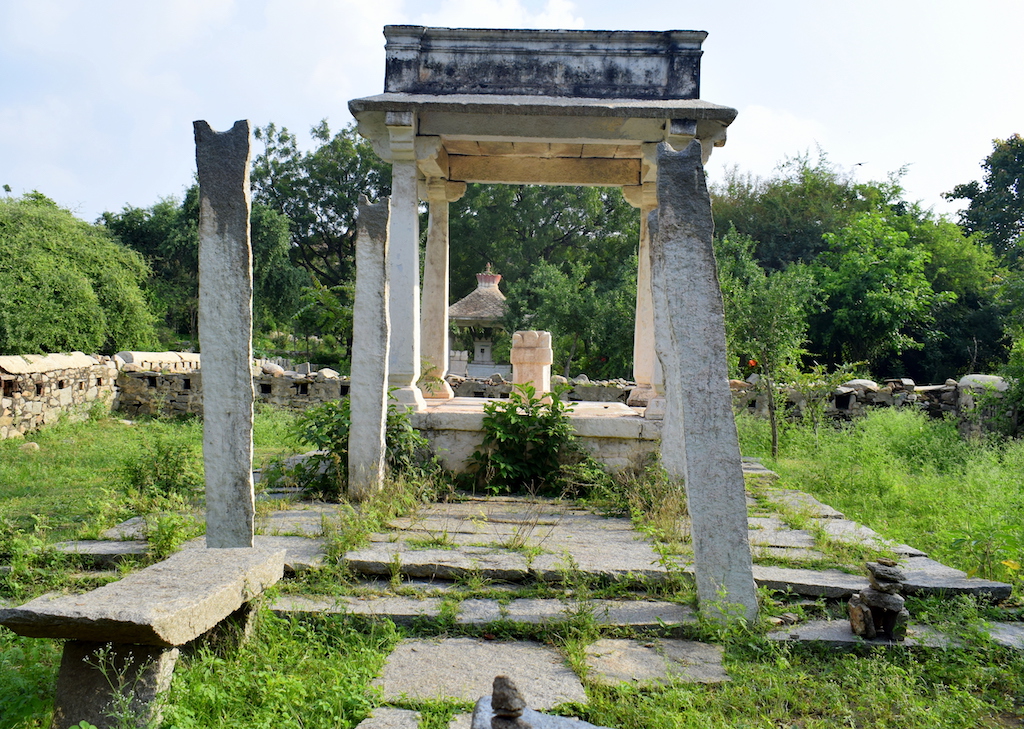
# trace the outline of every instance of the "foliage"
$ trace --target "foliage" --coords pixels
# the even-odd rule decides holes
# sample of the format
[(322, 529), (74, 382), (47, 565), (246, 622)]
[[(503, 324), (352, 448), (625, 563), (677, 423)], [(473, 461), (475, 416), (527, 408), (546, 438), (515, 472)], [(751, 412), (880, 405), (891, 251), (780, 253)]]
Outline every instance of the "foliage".
[(598, 188), (492, 185), (470, 185), (466, 195), (451, 207), (451, 291), (454, 300), (469, 294), (475, 284), (474, 275), (490, 262), (501, 275), (508, 294), (508, 316), (505, 325), (509, 332), (524, 328), (551, 330), (556, 360), (563, 373), (586, 372), (592, 377), (628, 377), (632, 362), (632, 343), (636, 288), (636, 254), (639, 235), (639, 217), (617, 191)]
[(80, 351), (89, 353), (150, 348), (155, 340), (152, 316), (140, 287), (148, 272), (142, 258), (111, 238), (102, 228), (85, 223), (35, 191), (20, 198), (0, 198), (0, 289), (5, 297), (0, 312), (0, 353), (9, 354)]
[(579, 261), (560, 265), (540, 261), (532, 270), (527, 278), (509, 284), (507, 313), (504, 323), (506, 331), (513, 332), (523, 329), (551, 331), (555, 365), (566, 379), (581, 371), (595, 377), (628, 377), (631, 367), (636, 295), (635, 260), (634, 255), (622, 270), (623, 275), (611, 281), (591, 281), (589, 265)]
[(967, 233), (980, 233), (1007, 262), (1017, 262), (1024, 246), (1024, 139), (1018, 133), (1004, 140), (997, 139), (993, 141), (993, 152), (981, 163), (984, 170), (983, 180), (957, 185), (954, 190), (944, 195), (947, 200), (969, 200), (968, 207), (960, 213), (960, 222)]
[(722, 264), (719, 274), (726, 312), (727, 340), (733, 351), (732, 361), (745, 359), (748, 367), (759, 372), (758, 387), (767, 397), (769, 418), (773, 439), (772, 455), (777, 455), (778, 441), (776, 386), (782, 377), (797, 369), (807, 339), (808, 311), (814, 301), (813, 280), (805, 265), (794, 263), (779, 271), (765, 271), (753, 259), (754, 240), (733, 230), (718, 242), (715, 253)]
[(816, 260), (813, 269), (823, 295), (824, 311), (814, 318), (812, 350), (832, 363), (866, 360), (871, 361), (883, 355), (901, 353), (907, 349), (920, 349), (924, 343), (911, 337), (911, 329), (933, 321), (932, 308), (938, 302), (955, 300), (954, 292), (934, 292), (923, 271), (929, 257), (927, 251), (909, 246), (907, 233), (894, 229), (880, 214), (866, 213), (855, 216), (849, 225), (834, 233), (825, 234), (824, 239), (828, 247)]
[[(966, 441), (960, 437), (955, 420), (932, 420), (922, 413), (904, 408), (876, 410), (854, 422), (821, 428), (816, 436), (811, 429), (791, 428), (782, 431), (779, 458), (772, 464), (785, 483), (807, 492), (898, 543), (912, 544), (942, 563), (992, 579), (1010, 579), (1012, 571), (1002, 561), (1024, 562), (1019, 539), (1015, 547), (1004, 535), (1024, 535), (1024, 484), (1019, 475), (1024, 469), (1024, 442), (995, 439)], [(740, 417), (741, 446), (746, 455), (768, 455), (768, 445), (743, 424), (752, 418)]]
[(177, 667), (165, 715), (165, 724), (183, 729), (197, 729), (215, 726), (245, 726), (253, 729), (356, 726), (372, 709), (367, 687), (401, 637), (392, 624), (384, 621), (363, 632), (343, 615), (299, 621), (280, 618), (267, 611), (259, 614), (258, 627), (252, 638), (235, 650), (222, 653), (205, 646)]
[(165, 436), (158, 436), (151, 442), (141, 444), (140, 451), (124, 461), (123, 476), (129, 486), (144, 495), (163, 496), (189, 496), (202, 489), (205, 483), (202, 467), (202, 461), (193, 444), (182, 439)]
[[(569, 388), (557, 385), (550, 394), (539, 396), (532, 384), (516, 385), (507, 400), (491, 400), (484, 405), (483, 440), (480, 448), (469, 459), (477, 484), (494, 493), (520, 492), (561, 494), (568, 488), (574, 489), (591, 485), (594, 479), (601, 479), (603, 474), (600, 468), (580, 468), (581, 464), (592, 464), (577, 444), (568, 415), (573, 406), (560, 398)], [(578, 477), (585, 473), (590, 483), (581, 483)]]
[[(279, 466), (266, 473), (271, 482), (283, 480), (293, 482), (310, 493), (334, 500), (342, 499), (346, 489), (348, 478), (348, 441), (351, 422), (350, 399), (346, 396), (340, 400), (325, 403), (304, 411), (295, 421), (294, 433), (297, 440), (316, 449), (315, 453), (290, 469)], [(425, 438), (413, 428), (407, 410), (389, 401), (385, 436), (387, 469), (394, 478), (399, 476), (428, 478), (439, 473), (440, 467)]]
[[(191, 185), (180, 203), (175, 198), (165, 198), (148, 208), (125, 206), (121, 213), (104, 212), (101, 220), (125, 245), (144, 255), (153, 273), (146, 282), (146, 292), (153, 307), (159, 312), (164, 324), (172, 334), (193, 340), (198, 338), (198, 255), (199, 185)], [(306, 272), (290, 263), (288, 219), (264, 204), (254, 202), (251, 209), (250, 232), (253, 259), (254, 323), (256, 329), (265, 329), (287, 322), (299, 307), (298, 291), (310, 282)]]
[(760, 263), (770, 269), (781, 269), (793, 262), (810, 262), (825, 249), (823, 236), (846, 226), (855, 214), (871, 210), (872, 200), (888, 196), (884, 185), (862, 186), (855, 184), (851, 175), (840, 171), (820, 149), (814, 162), (807, 153), (785, 159), (778, 167), (778, 173), (767, 180), (742, 174), (735, 168), (728, 172), (724, 180), (711, 186), (715, 227), (719, 232), (732, 229), (757, 241), (755, 256)]
[(289, 220), (292, 249), (298, 263), (328, 288), (354, 282), (355, 217), (360, 194), (374, 200), (390, 195), (390, 166), (377, 158), (368, 142), (359, 137), (354, 125), (349, 125), (333, 135), (325, 119), (309, 130), (317, 148), (307, 152), (300, 152), (296, 136), (272, 123), (254, 130), (254, 137), (263, 144), (263, 151), (253, 159), (251, 177), (254, 200), (285, 216)]

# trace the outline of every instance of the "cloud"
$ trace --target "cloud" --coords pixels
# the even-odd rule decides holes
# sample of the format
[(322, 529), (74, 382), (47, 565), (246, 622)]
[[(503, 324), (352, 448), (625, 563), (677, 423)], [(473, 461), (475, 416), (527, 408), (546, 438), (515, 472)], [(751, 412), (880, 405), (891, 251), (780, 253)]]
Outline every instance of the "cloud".
[(416, 22), (425, 26), (500, 28), (547, 28), (580, 29), (585, 25), (582, 17), (576, 15), (574, 3), (569, 0), (547, 0), (539, 12), (530, 11), (520, 0), (444, 0), (437, 11), (420, 15)]
[(714, 150), (708, 165), (709, 176), (720, 179), (725, 168), (737, 166), (742, 170), (762, 177), (769, 176), (785, 158), (806, 152), (815, 155), (819, 146), (826, 152), (830, 149), (827, 129), (819, 122), (813, 119), (803, 118), (782, 110), (753, 105), (743, 108), (729, 129), (726, 146)]

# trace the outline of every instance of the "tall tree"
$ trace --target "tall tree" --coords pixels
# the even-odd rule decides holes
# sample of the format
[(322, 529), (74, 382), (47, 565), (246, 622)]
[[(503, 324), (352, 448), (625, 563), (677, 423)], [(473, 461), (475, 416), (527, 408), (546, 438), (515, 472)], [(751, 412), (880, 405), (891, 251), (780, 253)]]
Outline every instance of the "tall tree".
[(909, 245), (909, 234), (896, 229), (878, 213), (865, 213), (854, 217), (851, 223), (836, 233), (826, 233), (823, 239), (828, 248), (815, 261), (812, 267), (824, 298), (824, 313), (812, 317), (812, 353), (824, 355), (832, 364), (859, 361), (875, 362), (884, 355), (900, 354), (907, 349), (920, 349), (924, 344), (912, 334), (934, 321), (933, 309), (938, 302), (955, 300), (953, 292), (935, 293), (924, 273), (930, 257), (926, 250)]
[(957, 185), (953, 190), (943, 196), (950, 200), (969, 200), (968, 207), (960, 213), (960, 223), (968, 233), (980, 233), (1006, 260), (1014, 262), (1019, 259), (1024, 248), (1024, 139), (1017, 133), (1004, 140), (996, 139), (993, 143), (993, 152), (981, 163), (984, 170), (983, 180)]
[(4, 303), (0, 308), (0, 354), (82, 351), (112, 353), (122, 349), (149, 348), (155, 343), (153, 319), (140, 286), (149, 271), (142, 257), (119, 243), (104, 228), (85, 223), (40, 193), (34, 191), (20, 198), (0, 198), (0, 291)]
[(333, 134), (324, 119), (310, 130), (317, 148), (304, 152), (299, 150), (297, 138), (285, 128), (278, 128), (272, 123), (255, 129), (254, 135), (265, 147), (253, 160), (251, 177), (254, 201), (262, 203), (285, 216), (289, 222), (294, 259), (327, 287), (346, 284), (354, 280), (355, 215), (360, 194), (375, 200), (390, 194), (390, 166), (376, 157), (368, 141), (360, 139), (353, 125)]
[(775, 175), (767, 179), (744, 175), (733, 167), (722, 182), (712, 185), (713, 213), (716, 230), (725, 232), (732, 228), (758, 242), (753, 253), (760, 264), (779, 271), (791, 262), (809, 262), (826, 248), (822, 235), (843, 228), (856, 213), (871, 210), (891, 194), (883, 185), (857, 185), (850, 175), (840, 170), (819, 149), (817, 161), (806, 154), (788, 158), (780, 164)]

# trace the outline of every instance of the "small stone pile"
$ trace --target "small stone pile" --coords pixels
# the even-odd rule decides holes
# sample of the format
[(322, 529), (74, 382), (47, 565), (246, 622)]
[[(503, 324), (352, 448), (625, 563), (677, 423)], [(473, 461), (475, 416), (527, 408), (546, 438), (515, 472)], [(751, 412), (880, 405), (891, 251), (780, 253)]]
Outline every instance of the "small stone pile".
[(895, 641), (905, 640), (909, 618), (909, 613), (904, 605), (905, 599), (899, 594), (906, 579), (894, 560), (881, 559), (877, 562), (866, 562), (871, 585), (849, 599), (848, 608), (852, 632), (865, 639), (886, 638)]
[(491, 729), (524, 729), (531, 726), (522, 720), (522, 716), (526, 703), (513, 681), (506, 676), (497, 676), (494, 680), (491, 706), (493, 713), (491, 721)]

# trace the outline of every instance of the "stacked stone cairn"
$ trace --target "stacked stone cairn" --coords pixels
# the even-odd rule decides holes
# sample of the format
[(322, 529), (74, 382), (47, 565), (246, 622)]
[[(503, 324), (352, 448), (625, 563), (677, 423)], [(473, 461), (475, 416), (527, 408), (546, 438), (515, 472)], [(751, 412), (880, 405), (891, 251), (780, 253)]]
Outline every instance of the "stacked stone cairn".
[(515, 683), (508, 676), (500, 675), (493, 680), (492, 696), (483, 696), (476, 704), (470, 723), (471, 729), (607, 729), (579, 719), (563, 717), (546, 714), (530, 709)]
[(869, 575), (870, 587), (863, 589), (849, 600), (848, 606), (851, 628), (854, 634), (866, 639), (885, 638), (894, 641), (901, 641), (905, 639), (909, 620), (909, 613), (905, 607), (905, 600), (900, 594), (906, 577), (893, 560), (881, 559), (876, 562), (866, 562)]

